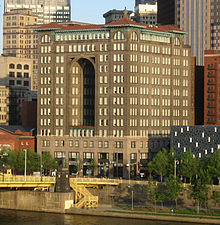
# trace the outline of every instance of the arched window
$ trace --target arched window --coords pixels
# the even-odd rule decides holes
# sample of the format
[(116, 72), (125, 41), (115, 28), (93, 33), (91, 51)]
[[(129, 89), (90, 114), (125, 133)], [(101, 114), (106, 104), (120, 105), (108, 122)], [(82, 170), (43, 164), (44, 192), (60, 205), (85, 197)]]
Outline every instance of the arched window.
[(24, 70), (29, 70), (29, 65), (25, 64), (24, 66)]
[(131, 40), (136, 41), (138, 40), (138, 36), (137, 36), (136, 32), (132, 32), (131, 35)]
[(176, 37), (174, 40), (174, 45), (176, 46), (180, 46), (180, 42), (179, 38)]
[(9, 68), (12, 69), (16, 68), (15, 67), (15, 65), (13, 64), (9, 64)]
[(44, 35), (43, 37), (42, 35), (41, 42), (43, 43), (47, 43), (51, 42), (51, 37), (48, 35)]
[(116, 32), (114, 36), (114, 40), (124, 40), (125, 38), (124, 32), (123, 34), (121, 31), (117, 31), (119, 32)]
[(17, 69), (22, 69), (22, 65), (21, 64), (17, 64)]

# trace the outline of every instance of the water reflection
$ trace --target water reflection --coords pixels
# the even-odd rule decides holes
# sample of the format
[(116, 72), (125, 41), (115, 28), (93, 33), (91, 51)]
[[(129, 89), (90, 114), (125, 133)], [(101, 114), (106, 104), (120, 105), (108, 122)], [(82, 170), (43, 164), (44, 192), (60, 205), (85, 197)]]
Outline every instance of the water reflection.
[[(172, 222), (152, 221), (144, 220), (130, 219), (114, 218), (102, 217), (88, 216), (68, 215), (48, 213), (26, 212), (22, 211), (8, 210), (0, 210), (0, 225), (125, 225), (162, 225), (183, 225), (183, 223)], [(188, 222), (187, 225), (193, 225)]]

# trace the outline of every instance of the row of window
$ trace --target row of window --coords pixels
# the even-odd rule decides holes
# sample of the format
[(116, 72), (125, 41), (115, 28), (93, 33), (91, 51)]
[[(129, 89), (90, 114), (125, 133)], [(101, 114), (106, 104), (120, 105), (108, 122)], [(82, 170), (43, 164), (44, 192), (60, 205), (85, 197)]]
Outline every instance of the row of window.
[[(62, 140), (55, 140), (55, 147), (64, 147), (67, 145), (70, 147), (74, 147), (79, 148), (80, 146), (80, 141), (78, 140), (73, 141), (73, 140), (66, 141)], [(133, 148), (144, 148), (144, 145), (145, 143), (147, 148), (148, 146), (148, 142), (146, 142), (140, 141), (138, 146), (136, 141), (131, 141), (130, 143), (130, 147)], [(94, 148), (96, 145), (94, 141), (90, 141), (84, 140), (82, 144), (83, 144), (83, 148)], [(97, 147), (100, 148), (109, 148), (109, 141), (97, 141)], [(114, 148), (123, 148), (123, 141), (115, 141), (114, 144)], [(50, 147), (50, 141), (48, 140), (43, 140), (42, 145), (44, 147)]]
[(29, 65), (25, 64), (23, 67), (21, 64), (14, 65), (16, 64), (11, 63), (10, 65), (9, 63), (9, 69), (16, 69), (14, 68), (18, 69), (22, 69), (23, 68), (25, 70), (29, 70)]
[[(90, 40), (105, 39), (109, 39), (110, 37), (110, 33), (108, 32), (103, 32), (105, 31), (101, 32), (92, 32), (94, 33), (88, 32), (75, 33), (63, 34), (57, 33), (55, 37), (55, 40), (58, 41), (64, 41), (83, 40)], [(151, 41), (163, 43), (171, 43), (171, 38), (167, 36), (158, 35), (150, 34), (146, 32), (147, 33), (142, 33), (140, 36), (140, 40)], [(125, 35), (122, 31), (118, 31), (114, 34), (113, 39), (116, 40), (125, 40)], [(130, 38), (132, 41), (136, 41), (138, 40), (138, 36), (136, 32), (132, 32)], [(42, 39), (42, 43), (45, 43), (50, 41), (50, 38), (47, 36), (43, 36)], [(178, 38), (175, 38), (174, 43), (177, 46), (181, 45), (180, 44), (180, 42)]]

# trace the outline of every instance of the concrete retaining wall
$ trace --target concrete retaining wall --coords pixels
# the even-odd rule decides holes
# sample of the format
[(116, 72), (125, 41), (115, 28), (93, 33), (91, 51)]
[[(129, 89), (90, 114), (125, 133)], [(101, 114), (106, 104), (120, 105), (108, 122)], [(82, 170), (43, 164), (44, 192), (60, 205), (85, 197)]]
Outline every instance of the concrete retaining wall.
[(66, 208), (67, 209), (68, 209), (73, 201), (74, 197), (74, 196), (73, 192), (67, 193), (52, 193), (48, 192), (32, 191), (0, 191), (0, 208), (7, 209), (24, 210), (35, 211), (60, 213), (64, 213)]

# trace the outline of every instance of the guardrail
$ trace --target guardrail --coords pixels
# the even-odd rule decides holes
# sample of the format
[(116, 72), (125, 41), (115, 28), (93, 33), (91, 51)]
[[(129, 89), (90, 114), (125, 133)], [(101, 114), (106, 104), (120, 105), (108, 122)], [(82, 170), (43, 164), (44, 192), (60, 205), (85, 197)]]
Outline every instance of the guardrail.
[(56, 183), (56, 177), (47, 177), (43, 176), (43, 177), (26, 176), (26, 179), (25, 176), (21, 175), (3, 175), (1, 176), (0, 177), (0, 183), (19, 183), (23, 182), (30, 183)]

